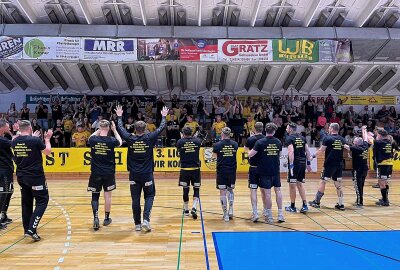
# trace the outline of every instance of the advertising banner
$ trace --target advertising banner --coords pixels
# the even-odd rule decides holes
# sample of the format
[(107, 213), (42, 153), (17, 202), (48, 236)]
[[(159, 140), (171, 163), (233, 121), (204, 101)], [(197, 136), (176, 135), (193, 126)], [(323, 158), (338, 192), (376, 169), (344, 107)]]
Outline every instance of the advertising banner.
[(296, 39), (297, 40), (283, 39), (278, 40), (273, 40), (273, 61), (279, 61), (283, 62), (288, 61), (288, 62), (293, 61), (319, 62), (319, 41), (304, 40)]
[(164, 38), (160, 39), (138, 39), (138, 60), (145, 61), (173, 60), (190, 61), (217, 61), (218, 48), (216, 39), (183, 39)]
[(339, 96), (343, 103), (343, 105), (395, 105), (397, 101), (397, 100), (396, 96)]
[(240, 40), (218, 39), (218, 61), (227, 62), (238, 62), (269, 61), (273, 61), (272, 44), (272, 40), (265, 39), (259, 40)]
[(80, 37), (25, 37), (23, 45), (23, 59), (34, 59), (57, 60), (79, 60), (80, 44)]
[[(33, 94), (31, 95), (26, 95), (26, 101), (27, 105), (33, 104), (37, 104), (38, 100), (42, 100), (44, 104), (49, 104), (51, 99), (53, 101), (57, 99), (64, 103), (68, 102), (69, 103), (79, 103), (86, 97), (87, 102), (97, 102), (101, 96), (89, 95), (85, 96), (83, 95), (59, 95), (37, 94)], [(104, 102), (109, 103), (109, 104), (116, 101), (129, 104), (132, 100), (130, 96), (116, 95), (108, 96), (104, 95), (103, 98)], [(156, 96), (150, 96), (152, 95), (144, 96), (137, 96), (133, 96), (142, 103), (143, 106), (145, 102), (151, 102), (156, 103)]]
[(117, 62), (136, 61), (137, 59), (137, 40), (132, 38), (133, 39), (120, 39), (98, 38), (82, 38), (80, 54), (80, 59), (83, 60), (108, 61), (119, 61)]
[[(90, 150), (89, 148), (53, 148), (51, 155), (44, 158), (44, 166), (45, 172), (90, 172), (91, 159)], [(154, 151), (154, 159), (155, 171), (162, 172), (178, 172), (180, 169), (179, 156), (176, 148), (156, 148)], [(215, 172), (216, 168), (216, 161), (212, 156), (212, 148), (200, 148), (201, 171), (206, 172)], [(116, 151), (116, 170), (119, 172), (127, 172), (127, 148), (118, 148)], [(237, 155), (238, 172), (248, 172), (249, 166), (249, 161), (247, 153), (245, 153), (243, 148), (239, 148)], [(282, 152), (280, 172), (288, 172), (287, 159), (287, 150), (285, 147)], [(317, 171), (317, 159), (314, 159), (311, 164), (313, 173)], [(310, 148), (311, 154), (315, 154), (316, 148)]]
[(21, 37), (16, 37), (0, 36), (0, 59), (22, 59), (23, 43), (23, 38)]

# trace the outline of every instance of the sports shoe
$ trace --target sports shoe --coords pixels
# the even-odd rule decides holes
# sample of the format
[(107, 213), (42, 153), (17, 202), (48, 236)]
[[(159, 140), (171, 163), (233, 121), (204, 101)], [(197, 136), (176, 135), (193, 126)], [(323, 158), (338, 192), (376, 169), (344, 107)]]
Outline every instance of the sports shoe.
[(14, 221), (6, 216), (8, 215), (5, 215), (1, 220), (0, 218), (0, 223), (5, 224), (9, 224), (13, 222)]
[(223, 218), (225, 222), (229, 222), (230, 218), (229, 220), (229, 215), (228, 214), (224, 214)]
[(372, 185), (372, 188), (380, 188), (379, 184), (378, 183), (374, 185)]
[(259, 218), (259, 217), (258, 213), (253, 213), (252, 216), (251, 221), (255, 223), (258, 222)]
[(152, 229), (149, 222), (150, 221), (144, 220), (141, 226), (142, 230), (145, 232), (151, 232)]
[(285, 220), (283, 214), (281, 214), (279, 215), (278, 213), (278, 223), (282, 223), (286, 221)]
[(301, 209), (300, 208), (300, 213), (304, 213), (308, 212), (309, 209), (307, 205), (303, 205)]
[(233, 206), (231, 207), (229, 207), (228, 215), (230, 219), (233, 219)]
[(183, 211), (185, 216), (189, 216), (189, 210), (184, 209)]
[(95, 231), (99, 230), (100, 226), (99, 223), (99, 219), (98, 218), (94, 218), (93, 223), (93, 228)]
[(29, 237), (30, 237), (36, 242), (41, 240), (41, 237), (36, 233), (34, 233), (28, 230), (29, 231), (25, 232), (24, 236)]
[(309, 201), (309, 205), (315, 208), (320, 208), (320, 203), (317, 203), (314, 199), (313, 201)]
[(336, 209), (343, 211), (345, 210), (345, 209), (344, 205), (339, 205), (338, 202), (335, 206), (335, 210)]
[(286, 208), (285, 206), (285, 211), (290, 212), (297, 212), (297, 208), (295, 207), (287, 206)]
[(110, 218), (106, 219), (104, 219), (103, 224), (103, 226), (107, 226), (111, 224), (112, 223), (112, 219)]
[(0, 230), (6, 229), (7, 227), (7, 225), (5, 224), (0, 223)]
[(142, 228), (141, 224), (137, 224), (136, 226), (135, 224), (135, 231), (141, 231), (142, 229)]
[(389, 201), (386, 202), (380, 199), (380, 200), (376, 202), (376, 205), (381, 206), (390, 206), (390, 205)]
[(197, 215), (197, 209), (196, 208), (192, 208), (191, 210), (191, 214), (193, 219), (196, 220), (198, 216)]
[[(378, 202), (382, 202), (380, 203), (385, 202), (381, 199), (379, 199)], [(387, 202), (388, 203), (390, 204), (390, 201), (388, 199)]]
[(363, 209), (364, 208), (363, 205), (364, 204), (354, 203), (353, 206), (359, 209)]

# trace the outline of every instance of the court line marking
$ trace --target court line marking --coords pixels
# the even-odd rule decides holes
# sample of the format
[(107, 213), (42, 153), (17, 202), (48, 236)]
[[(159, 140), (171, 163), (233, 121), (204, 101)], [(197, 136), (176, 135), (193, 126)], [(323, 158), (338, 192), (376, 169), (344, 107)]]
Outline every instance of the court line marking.
[(204, 222), (202, 211), (202, 206), (200, 197), (199, 197), (200, 215), (201, 219), (201, 223), (203, 239), (204, 250), (206, 263), (207, 270), (210, 270), (209, 258), (208, 251), (207, 243), (206, 239), (206, 235), (205, 231)]
[(181, 269), (180, 268), (181, 252), (182, 243), (183, 233), (184, 216), (184, 210), (182, 210), (181, 226), (180, 229), (180, 236), (178, 252), (177, 270)]

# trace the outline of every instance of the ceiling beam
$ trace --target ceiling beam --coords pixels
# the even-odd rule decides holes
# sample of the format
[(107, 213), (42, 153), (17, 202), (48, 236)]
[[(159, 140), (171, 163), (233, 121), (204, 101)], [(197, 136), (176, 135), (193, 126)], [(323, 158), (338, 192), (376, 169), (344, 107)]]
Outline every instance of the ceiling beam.
[(258, 0), (258, 2), (256, 6), (255, 7), (255, 12), (253, 12), (252, 18), (250, 24), (251, 27), (254, 27), (257, 19), (258, 15), (261, 5), (262, 0)]
[(310, 24), (315, 15), (316, 12), (322, 1), (323, 0), (317, 0), (315, 1), (310, 1), (312, 2), (308, 9), (308, 12), (304, 20), (303, 21), (303, 27), (307, 27), (311, 25)]
[(143, 0), (138, 0), (141, 14), (143, 25), (146, 26), (147, 24), (147, 18), (145, 12), (144, 4)]
[(355, 22), (355, 27), (360, 27), (364, 26), (369, 19), (374, 13), (376, 9), (380, 7), (380, 0), (370, 0), (365, 6), (364, 10), (362, 11)]
[(37, 23), (37, 18), (35, 14), (28, 3), (31, 1), (29, 0), (17, 0), (15, 4), (18, 6), (19, 10), (21, 10), (25, 15), (30, 23)]
[(202, 24), (202, 0), (198, 0), (198, 26), (201, 26)]
[(92, 24), (93, 20), (93, 19), (90, 14), (89, 11), (89, 9), (86, 1), (84, 0), (77, 0), (80, 7), (83, 13), (86, 20), (87, 24)]

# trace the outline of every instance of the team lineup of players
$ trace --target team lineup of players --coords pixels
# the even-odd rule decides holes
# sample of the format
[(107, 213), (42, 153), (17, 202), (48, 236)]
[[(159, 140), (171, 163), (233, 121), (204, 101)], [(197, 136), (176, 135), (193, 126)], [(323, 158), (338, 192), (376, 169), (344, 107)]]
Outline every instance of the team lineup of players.
[[(343, 153), (345, 148), (351, 153), (353, 166), (353, 181), (357, 197), (354, 206), (363, 208), (363, 188), (368, 169), (368, 147), (373, 144), (373, 157), (382, 197), (376, 204), (380, 206), (389, 206), (389, 181), (391, 177), (394, 151), (398, 147), (384, 129), (377, 129), (375, 135), (368, 134), (366, 128), (362, 127), (362, 137), (355, 137), (353, 146), (346, 145), (344, 138), (338, 135), (339, 125), (333, 122), (329, 127), (329, 134), (324, 137), (320, 148), (312, 156), (304, 136), (295, 133), (296, 125), (291, 122), (287, 127), (286, 144), (288, 148), (288, 178), (290, 198), (290, 205), (284, 208), (289, 212), (298, 212), (295, 204), (297, 188), (302, 200), (301, 213), (307, 213), (308, 207), (304, 187), (306, 170), (311, 171), (310, 162), (320, 154), (325, 153), (325, 160), (318, 189), (314, 199), (309, 202), (310, 206), (319, 208), (321, 199), (324, 194), (326, 183), (332, 179), (337, 191), (338, 201), (334, 208), (341, 210), (345, 210), (342, 187)], [(87, 190), (92, 193), (93, 229), (97, 231), (100, 227), (98, 211), (100, 192), (104, 189), (105, 209), (104, 227), (112, 223), (110, 216), (111, 206), (111, 192), (116, 189), (115, 172), (115, 148), (121, 146), (123, 139), (128, 146), (127, 165), (129, 176), (133, 218), (136, 231), (151, 232), (150, 220), (151, 212), (156, 192), (153, 173), (154, 169), (153, 149), (159, 135), (165, 127), (165, 118), (169, 110), (165, 106), (161, 112), (162, 120), (158, 130), (145, 134), (146, 123), (142, 121), (135, 122), (135, 134), (129, 133), (123, 126), (122, 120), (123, 110), (121, 106), (117, 106), (115, 112), (119, 118), (117, 124), (102, 119), (99, 129), (89, 138), (92, 159), (90, 176)], [(38, 225), (47, 207), (49, 196), (42, 161), (42, 154), (49, 155), (51, 151), (50, 139), (52, 135), (51, 129), (44, 134), (44, 144), (38, 132), (33, 133), (30, 121), (20, 121), (12, 127), (19, 132), (13, 136), (7, 121), (0, 119), (0, 230), (13, 221), (6, 215), (13, 190), (14, 161), (16, 165), (16, 177), (21, 191), (22, 221), (25, 235), (36, 241), (42, 240), (37, 233)], [(282, 149), (282, 144), (274, 135), (277, 129), (276, 124), (256, 122), (255, 127), (255, 134), (248, 138), (244, 150), (248, 152), (250, 165), (248, 179), (252, 209), (252, 221), (257, 222), (259, 218), (257, 203), (257, 189), (260, 188), (263, 205), (263, 215), (266, 222), (273, 223), (271, 189), (274, 188), (278, 211), (277, 222), (285, 222), (282, 199), (280, 172), (280, 156)], [(200, 202), (200, 194), (201, 178), (199, 152), (202, 142), (193, 136), (191, 127), (184, 127), (176, 146), (179, 152), (181, 168), (178, 184), (183, 188), (183, 212), (185, 216), (191, 215), (194, 220), (198, 217), (197, 208)], [(224, 220), (228, 222), (233, 218), (234, 194), (236, 178), (238, 144), (230, 139), (231, 130), (227, 127), (222, 130), (221, 140), (214, 145), (213, 154), (216, 159), (216, 187), (219, 191)], [(189, 210), (189, 195), (191, 185), (193, 189), (193, 205)], [(142, 190), (144, 194), (143, 218), (140, 202)], [(110, 137), (110, 129), (114, 135)], [(34, 199), (36, 204), (33, 210)]]

